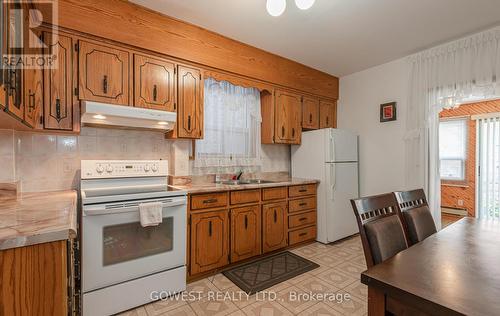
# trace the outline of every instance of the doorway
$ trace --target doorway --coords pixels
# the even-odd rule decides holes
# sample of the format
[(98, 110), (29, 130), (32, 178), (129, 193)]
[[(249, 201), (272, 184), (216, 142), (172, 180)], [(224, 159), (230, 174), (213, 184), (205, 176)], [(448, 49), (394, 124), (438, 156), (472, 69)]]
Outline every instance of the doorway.
[(486, 208), (500, 210), (500, 152), (500, 100), (464, 104), (456, 108), (444, 110), (440, 113), (439, 138), (441, 189), (441, 204), (442, 226), (444, 227), (465, 216), (479, 217)]

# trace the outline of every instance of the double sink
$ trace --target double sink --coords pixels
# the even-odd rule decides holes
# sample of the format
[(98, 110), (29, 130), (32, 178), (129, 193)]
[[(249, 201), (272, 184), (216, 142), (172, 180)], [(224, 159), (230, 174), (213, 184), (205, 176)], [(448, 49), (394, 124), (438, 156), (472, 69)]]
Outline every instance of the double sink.
[(217, 182), (217, 184), (232, 185), (241, 185), (258, 184), (275, 183), (275, 181), (266, 180), (256, 179), (249, 179), (247, 180), (226, 180)]

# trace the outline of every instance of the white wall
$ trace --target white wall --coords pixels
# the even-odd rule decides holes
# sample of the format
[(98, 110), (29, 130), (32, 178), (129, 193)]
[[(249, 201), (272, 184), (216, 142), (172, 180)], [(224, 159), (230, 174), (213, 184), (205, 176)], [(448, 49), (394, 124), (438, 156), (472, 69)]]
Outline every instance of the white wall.
[[(354, 130), (360, 135), (360, 196), (365, 196), (405, 189), (405, 150), (403, 138), (405, 133), (406, 109), (407, 104), (409, 68), (406, 59), (401, 59), (340, 78), (340, 97), (338, 109), (338, 122), (339, 128)], [(397, 101), (397, 121), (380, 123), (380, 104), (386, 103)]]

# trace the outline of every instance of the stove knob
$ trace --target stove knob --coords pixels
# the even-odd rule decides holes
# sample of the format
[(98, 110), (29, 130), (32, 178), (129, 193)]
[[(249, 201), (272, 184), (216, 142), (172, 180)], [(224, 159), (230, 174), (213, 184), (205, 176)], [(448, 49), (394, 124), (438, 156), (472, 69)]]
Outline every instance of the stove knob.
[(144, 170), (145, 172), (149, 172), (150, 170), (150, 166), (148, 165), (144, 165)]
[(154, 166), (153, 164), (151, 168), (153, 172), (157, 172), (158, 170), (158, 166), (155, 164)]
[(99, 164), (96, 168), (97, 173), (101, 174), (102, 173), (104, 172), (104, 168), (100, 165)]
[(106, 169), (106, 170), (108, 173), (112, 173), (113, 171), (113, 167), (110, 165), (108, 165)]

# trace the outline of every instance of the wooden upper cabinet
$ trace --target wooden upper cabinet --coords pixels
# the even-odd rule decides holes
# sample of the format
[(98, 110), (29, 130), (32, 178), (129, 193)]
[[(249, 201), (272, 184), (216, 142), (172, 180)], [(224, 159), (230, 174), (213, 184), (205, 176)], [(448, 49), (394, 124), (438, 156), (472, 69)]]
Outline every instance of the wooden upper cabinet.
[(120, 49), (88, 42), (84, 41), (79, 41), (79, 98), (82, 100), (87, 100), (122, 105), (129, 105), (129, 52)]
[(330, 101), (321, 100), (320, 103), (320, 128), (336, 128), (336, 102)]
[(320, 109), (320, 104), (319, 99), (311, 97), (304, 97), (302, 105), (302, 127), (305, 129), (319, 129)]
[(275, 143), (300, 144), (301, 136), (302, 106), (301, 97), (300, 95), (285, 91), (277, 90), (275, 97)]
[(176, 92), (175, 75), (176, 69), (174, 63), (163, 59), (148, 57), (135, 54), (134, 59), (134, 105), (138, 107), (169, 111), (176, 111)]
[(262, 206), (262, 232), (263, 240), (262, 244), (264, 253), (276, 250), (288, 246), (288, 232), (287, 209), (286, 202), (279, 202), (281, 203), (266, 204)]
[(244, 207), (233, 209), (231, 211), (231, 262), (235, 262), (261, 254), (261, 216), (260, 205), (254, 205), (252, 206)]
[(184, 66), (178, 66), (178, 86), (177, 133), (177, 137), (182, 138), (186, 138), (199, 139), (203, 138), (203, 82), (201, 72), (199, 69), (192, 68)]
[(191, 264), (190, 271), (191, 275), (221, 267), (229, 263), (229, 223), (227, 210), (213, 211), (201, 213), (191, 214), (191, 229), (190, 256)]
[(74, 42), (71, 37), (60, 34), (56, 34), (44, 32), (44, 41), (47, 46), (46, 50), (52, 55), (56, 56), (55, 61), (56, 65), (44, 69), (43, 73), (44, 81), (44, 126), (46, 129), (69, 130), (73, 130), (73, 53), (72, 55)]

